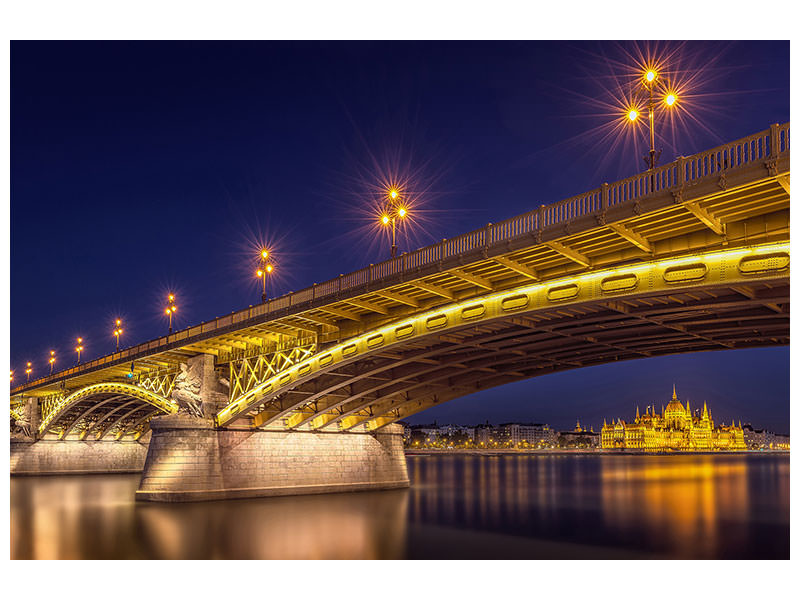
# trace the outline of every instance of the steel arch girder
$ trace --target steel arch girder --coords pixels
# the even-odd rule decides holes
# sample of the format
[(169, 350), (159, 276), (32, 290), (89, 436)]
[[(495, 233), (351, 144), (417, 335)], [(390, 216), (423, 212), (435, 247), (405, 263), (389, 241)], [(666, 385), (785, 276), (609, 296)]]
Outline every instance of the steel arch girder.
[(42, 421), (39, 427), (39, 435), (43, 435), (68, 409), (76, 403), (94, 395), (109, 393), (129, 397), (140, 400), (157, 408), (167, 414), (178, 412), (177, 403), (152, 392), (133, 385), (122, 383), (111, 382), (90, 385), (62, 398), (57, 405)]
[(518, 287), (435, 308), (410, 318), (395, 322), (328, 348), (274, 376), (233, 401), (216, 414), (215, 421), (218, 426), (223, 426), (246, 414), (258, 405), (275, 398), (299, 385), (332, 370), (401, 345), (411, 340), (436, 336), (447, 331), (502, 318), (594, 301), (613, 301), (621, 298), (651, 295), (660, 291), (671, 294), (712, 286), (740, 284), (789, 279), (789, 243), (783, 242), (757, 246), (691, 254), (676, 258), (662, 259), (601, 270)]

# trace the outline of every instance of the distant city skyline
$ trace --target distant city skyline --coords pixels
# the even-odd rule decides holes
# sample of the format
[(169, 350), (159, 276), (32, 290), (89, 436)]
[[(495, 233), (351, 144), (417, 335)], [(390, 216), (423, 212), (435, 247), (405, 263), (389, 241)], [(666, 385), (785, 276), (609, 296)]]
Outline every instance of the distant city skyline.
[[(664, 406), (670, 401), (674, 382), (680, 401), (690, 401), (693, 407), (706, 401), (713, 409), (715, 421), (728, 423), (732, 418), (779, 433), (790, 433), (789, 414), (789, 354), (782, 348), (705, 352), (706, 360), (698, 361), (696, 353), (644, 359), (556, 373), (476, 393), (466, 397), (450, 401), (405, 419), (411, 425), (431, 422), (466, 424), (514, 422), (533, 422), (546, 423), (558, 430), (571, 429), (579, 418), (582, 425), (598, 430), (604, 420), (632, 414), (638, 405), (643, 412), (647, 405)], [(761, 382), (769, 382), (768, 395), (763, 392)], [(593, 390), (589, 396), (583, 392), (586, 388)]]

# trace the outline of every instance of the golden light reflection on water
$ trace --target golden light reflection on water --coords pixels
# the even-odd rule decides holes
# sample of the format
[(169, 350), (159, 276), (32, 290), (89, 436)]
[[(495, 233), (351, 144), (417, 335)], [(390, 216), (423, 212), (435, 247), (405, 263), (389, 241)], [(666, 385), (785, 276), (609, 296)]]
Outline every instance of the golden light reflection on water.
[(133, 499), (139, 480), (138, 476), (70, 476), (58, 477), (13, 478), (11, 488), (11, 557), (23, 559), (107, 559), (142, 558), (175, 559), (398, 559), (405, 555), (408, 490), (179, 504), (136, 503)]
[(595, 548), (594, 555), (600, 558), (613, 549), (638, 550), (643, 556), (697, 558), (788, 556), (789, 456), (739, 455), (527, 455), (505, 455), (437, 456), (427, 455), (409, 456), (409, 473), (414, 484), (410, 496), (412, 525), (419, 523), (494, 532), (560, 542), (565, 541)]
[(661, 456), (609, 455), (511, 455), (499, 456), (409, 456), (408, 464), (412, 487), (408, 490), (181, 504), (137, 503), (133, 500), (139, 476), (12, 477), (11, 482), (11, 558), (128, 559), (276, 558), (280, 559), (467, 558), (599, 558), (663, 557), (672, 558), (787, 558), (789, 550), (789, 455), (683, 455)]

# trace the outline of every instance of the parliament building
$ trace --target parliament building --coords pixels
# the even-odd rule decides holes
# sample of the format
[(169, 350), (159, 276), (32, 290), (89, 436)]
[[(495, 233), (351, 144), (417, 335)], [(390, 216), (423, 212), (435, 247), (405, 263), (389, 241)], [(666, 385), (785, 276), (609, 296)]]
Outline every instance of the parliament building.
[(746, 449), (741, 423), (737, 426), (733, 422), (728, 426), (722, 425), (715, 427), (713, 419), (705, 403), (701, 414), (692, 414), (689, 403), (684, 407), (677, 397), (674, 386), (672, 400), (658, 415), (654, 408), (647, 407), (645, 414), (641, 416), (637, 407), (635, 419), (631, 424), (619, 419), (609, 424), (605, 420), (601, 432), (601, 448), (606, 449), (635, 449), (649, 451), (687, 451), (742, 450)]

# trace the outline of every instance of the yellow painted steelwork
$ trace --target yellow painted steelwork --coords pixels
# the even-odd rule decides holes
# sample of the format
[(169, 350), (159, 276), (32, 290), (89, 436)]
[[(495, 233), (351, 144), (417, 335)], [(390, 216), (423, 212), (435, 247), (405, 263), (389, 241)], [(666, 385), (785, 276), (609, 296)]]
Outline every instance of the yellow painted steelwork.
[[(333, 368), (359, 360), (369, 353), (382, 352), (396, 344), (410, 340), (440, 333), (469, 324), (523, 314), (556, 306), (663, 292), (673, 294), (679, 288), (684, 290), (706, 286), (743, 284), (774, 279), (789, 279), (789, 243), (779, 243), (702, 253), (695, 253), (679, 258), (662, 259), (593, 272), (539, 283), (491, 294), (427, 311), (413, 317), (382, 327), (341, 343), (292, 366), (236, 398), (215, 416), (216, 424), (223, 427), (266, 401)], [(365, 423), (369, 430), (383, 425), (379, 418)]]
[(40, 435), (48, 431), (51, 424), (72, 405), (94, 395), (105, 394), (118, 394), (141, 400), (153, 406), (166, 414), (176, 413), (178, 409), (178, 404), (168, 399), (137, 386), (121, 383), (101, 383), (88, 386), (58, 400), (43, 417), (38, 430)]

